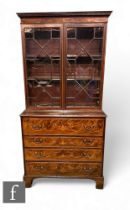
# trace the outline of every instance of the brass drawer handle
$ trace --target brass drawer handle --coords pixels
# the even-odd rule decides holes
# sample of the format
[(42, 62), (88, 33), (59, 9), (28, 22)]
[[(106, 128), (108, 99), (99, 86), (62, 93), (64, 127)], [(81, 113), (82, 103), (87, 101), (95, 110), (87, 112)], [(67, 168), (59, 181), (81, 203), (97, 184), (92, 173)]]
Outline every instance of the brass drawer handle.
[(46, 155), (41, 151), (37, 151), (33, 153), (35, 155), (33, 156), (39, 158), (46, 157)]
[(91, 172), (95, 169), (94, 168), (88, 167), (83, 167), (83, 171), (89, 173), (87, 172)]
[(36, 165), (38, 166), (33, 166), (33, 169), (38, 170), (45, 170), (47, 168), (44, 166)]
[(92, 154), (85, 152), (81, 152), (80, 156), (81, 154), (81, 157), (85, 157), (89, 159), (91, 158)]
[(34, 137), (33, 142), (38, 144), (42, 143), (46, 141), (46, 139), (40, 138), (35, 138)]
[(42, 124), (38, 124), (40, 125), (32, 125), (32, 128), (35, 130), (41, 130), (43, 128)]
[(93, 140), (89, 139), (83, 139), (83, 142), (86, 144), (92, 144)]
[(97, 126), (94, 125), (90, 126), (86, 126), (85, 124), (84, 128), (88, 131), (91, 131), (97, 129)]

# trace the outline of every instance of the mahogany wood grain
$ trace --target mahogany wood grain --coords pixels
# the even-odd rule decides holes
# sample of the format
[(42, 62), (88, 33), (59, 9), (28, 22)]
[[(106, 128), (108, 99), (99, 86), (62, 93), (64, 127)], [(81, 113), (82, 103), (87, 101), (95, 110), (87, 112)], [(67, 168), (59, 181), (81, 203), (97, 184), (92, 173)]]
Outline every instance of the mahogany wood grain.
[(67, 176), (84, 177), (89, 175), (92, 176), (101, 176), (101, 165), (103, 164), (97, 163), (85, 163), (79, 162), (81, 163), (76, 163), (54, 162), (26, 162), (25, 166), (26, 168), (26, 175), (30, 175), (34, 176), (38, 175), (45, 176)]
[(27, 147), (54, 147), (64, 147), (68, 148), (72, 147), (85, 148), (102, 148), (103, 146), (103, 138), (101, 137), (67, 137), (58, 137), (52, 136), (54, 137), (42, 136), (23, 136), (24, 146)]
[(25, 160), (30, 161), (50, 161), (85, 161), (94, 161), (99, 162), (97, 161), (102, 161), (102, 150), (98, 149), (52, 149), (54, 148), (48, 149), (40, 149), (42, 148), (37, 149), (33, 148), (34, 149), (26, 148), (25, 149)]
[(23, 125), (23, 134), (26, 135), (69, 135), (88, 136), (103, 136), (104, 124), (104, 120), (99, 118), (99, 119), (94, 118), (82, 119), (73, 119), (59, 118), (61, 119), (53, 118), (49, 119), (45, 118), (46, 119), (36, 118), (31, 117), (33, 118), (24, 117), (23, 120), (22, 127)]

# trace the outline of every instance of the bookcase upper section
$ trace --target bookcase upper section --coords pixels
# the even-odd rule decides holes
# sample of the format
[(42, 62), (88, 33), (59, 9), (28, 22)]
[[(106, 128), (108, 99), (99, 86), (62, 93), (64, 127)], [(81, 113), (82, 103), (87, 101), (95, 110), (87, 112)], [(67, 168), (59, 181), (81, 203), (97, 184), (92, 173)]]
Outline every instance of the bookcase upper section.
[(102, 109), (102, 98), (104, 74), (105, 52), (106, 40), (107, 20), (111, 12), (109, 11), (102, 11), (100, 12), (79, 12), (35, 13), (18, 13), (18, 15), (21, 19), (22, 40), (23, 52), (24, 74), (25, 85), (26, 107), (32, 109)]

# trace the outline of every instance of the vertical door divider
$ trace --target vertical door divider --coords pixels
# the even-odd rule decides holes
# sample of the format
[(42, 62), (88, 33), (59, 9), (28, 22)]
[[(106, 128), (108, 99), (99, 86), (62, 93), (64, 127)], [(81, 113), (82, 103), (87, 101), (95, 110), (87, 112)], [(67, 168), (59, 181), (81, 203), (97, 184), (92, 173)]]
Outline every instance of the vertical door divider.
[(62, 84), (62, 97), (61, 95), (62, 99), (62, 109), (65, 109), (66, 108), (65, 103), (65, 98), (66, 92), (65, 87), (66, 89), (66, 84), (65, 77), (66, 79), (65, 74), (66, 59), (66, 33), (64, 24), (63, 23), (62, 28), (61, 41), (62, 55), (62, 76), (61, 80)]

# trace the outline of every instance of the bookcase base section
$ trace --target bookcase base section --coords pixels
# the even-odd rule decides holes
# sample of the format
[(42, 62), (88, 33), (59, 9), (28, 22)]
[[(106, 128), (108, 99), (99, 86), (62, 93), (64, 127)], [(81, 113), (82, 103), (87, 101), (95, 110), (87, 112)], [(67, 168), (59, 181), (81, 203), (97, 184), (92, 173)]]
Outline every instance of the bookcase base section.
[(92, 180), (96, 182), (96, 189), (103, 189), (104, 187), (104, 177), (91, 177), (93, 178), (88, 177), (84, 178), (86, 177), (64, 177), (60, 176), (60, 177), (55, 176), (51, 177), (41, 177), (43, 176), (39, 177), (35, 176), (34, 177), (30, 176), (25, 176), (24, 175), (23, 180), (25, 184), (25, 187), (28, 188), (32, 187), (33, 181), (34, 179), (43, 178), (73, 178), (82, 179), (80, 178), (84, 179), (88, 179)]

